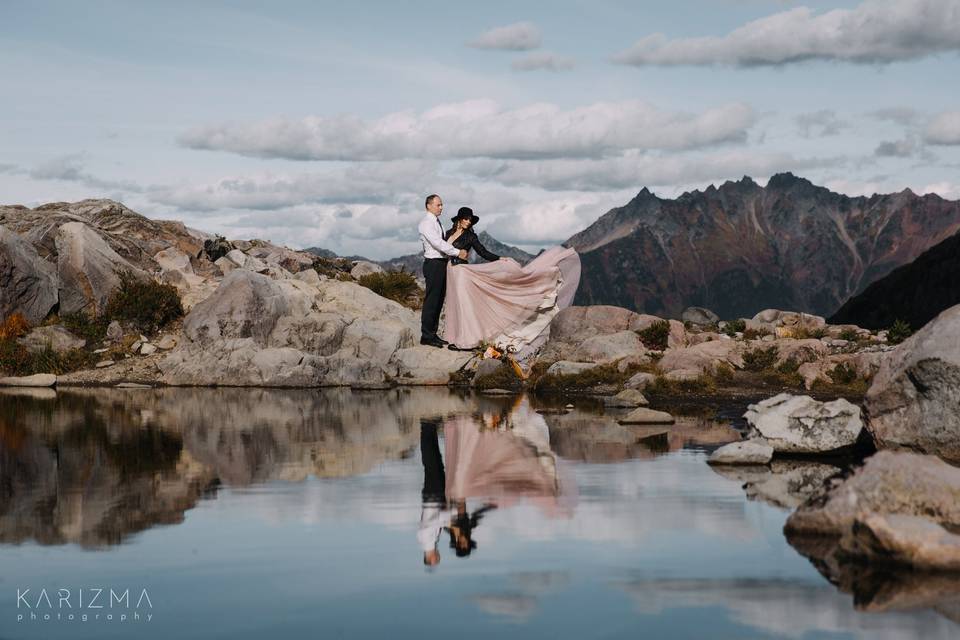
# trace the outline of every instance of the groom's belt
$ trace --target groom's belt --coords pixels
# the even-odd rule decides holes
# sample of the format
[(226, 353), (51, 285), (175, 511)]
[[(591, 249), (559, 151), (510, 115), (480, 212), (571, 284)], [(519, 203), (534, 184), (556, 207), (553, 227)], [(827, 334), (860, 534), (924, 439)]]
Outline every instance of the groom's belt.
[(438, 258), (424, 258), (425, 261), (447, 261), (450, 259), (447, 257), (442, 257)]

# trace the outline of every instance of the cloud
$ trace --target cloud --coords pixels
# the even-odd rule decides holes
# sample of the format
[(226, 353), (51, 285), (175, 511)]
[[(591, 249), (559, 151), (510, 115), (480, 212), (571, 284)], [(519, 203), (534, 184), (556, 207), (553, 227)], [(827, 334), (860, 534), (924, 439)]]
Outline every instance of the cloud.
[(473, 40), (466, 44), (471, 47), (480, 49), (518, 51), (524, 51), (536, 49), (541, 45), (541, 35), (539, 29), (533, 24), (529, 22), (520, 22), (491, 29), (481, 34)]
[(57, 155), (29, 168), (11, 164), (0, 164), (0, 173), (26, 176), (32, 179), (43, 181), (47, 180), (79, 183), (87, 187), (104, 191), (137, 193), (142, 191), (143, 187), (132, 181), (103, 179), (86, 171), (84, 161), (84, 153)]
[(922, 194), (934, 193), (945, 199), (954, 200), (960, 200), (960, 183), (954, 183), (943, 181), (926, 185), (919, 191)]
[(916, 144), (914, 140), (910, 138), (905, 138), (898, 141), (885, 141), (880, 143), (874, 151), (874, 155), (882, 157), (910, 157), (916, 150)]
[(838, 117), (835, 111), (825, 109), (814, 112), (801, 114), (796, 116), (795, 120), (799, 127), (801, 135), (806, 138), (817, 137), (824, 137), (836, 135), (843, 129), (849, 127), (849, 124)]
[(637, 189), (641, 186), (676, 185), (736, 178), (744, 175), (765, 176), (788, 170), (794, 172), (839, 164), (840, 158), (798, 158), (788, 153), (739, 150), (712, 154), (629, 154), (614, 158), (594, 159), (557, 159), (538, 161), (517, 161), (477, 160), (464, 162), (461, 168), (464, 172), (509, 186), (529, 185), (552, 191), (601, 191), (619, 189)]
[(947, 145), (960, 145), (960, 111), (950, 111), (948, 112), (943, 112), (933, 117), (924, 130), (924, 139), (928, 144)]
[(433, 159), (479, 157), (510, 158), (597, 157), (627, 149), (689, 149), (729, 142), (742, 142), (757, 118), (752, 108), (742, 103), (728, 104), (693, 113), (664, 110), (642, 101), (606, 102), (565, 110), (554, 104), (539, 103), (508, 110), (487, 99), (439, 105), (422, 113), (396, 112), (368, 122), (355, 116), (309, 117), (298, 119), (277, 118), (254, 123), (209, 125), (186, 132), (179, 140), (182, 145), (195, 149), (226, 151), (254, 157), (336, 161), (382, 161), (409, 158)]
[(394, 161), (381, 163), (361, 163), (327, 171), (286, 175), (263, 173), (235, 176), (227, 176), (211, 182), (170, 185), (153, 189), (149, 195), (155, 202), (191, 210), (211, 211), (225, 208), (232, 209), (272, 210), (304, 204), (331, 204), (354, 203), (376, 204), (395, 203), (402, 194), (424, 194), (439, 189), (445, 181), (438, 177), (436, 164), (423, 161)]
[(816, 16), (808, 7), (798, 7), (750, 22), (721, 37), (670, 38), (659, 33), (646, 36), (613, 58), (615, 62), (636, 66), (657, 65), (729, 65), (745, 67), (788, 64), (810, 60), (825, 60), (872, 64), (916, 59), (943, 52), (960, 51), (960, 3), (949, 0), (867, 0), (853, 9), (836, 9)]
[(880, 109), (870, 112), (869, 115), (877, 119), (893, 122), (902, 126), (908, 126), (914, 124), (919, 117), (918, 111), (914, 109), (906, 107), (894, 107)]
[(575, 61), (571, 58), (565, 57), (549, 52), (535, 52), (512, 61), (511, 67), (515, 71), (532, 71), (536, 70), (559, 71), (568, 71), (573, 69), (575, 65)]

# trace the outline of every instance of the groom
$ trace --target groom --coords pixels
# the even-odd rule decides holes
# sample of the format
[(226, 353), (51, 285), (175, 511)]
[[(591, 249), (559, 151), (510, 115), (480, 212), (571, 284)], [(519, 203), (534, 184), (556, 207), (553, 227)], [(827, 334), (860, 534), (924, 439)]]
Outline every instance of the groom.
[(452, 257), (467, 258), (467, 250), (459, 250), (444, 240), (442, 226), (439, 219), (443, 209), (443, 203), (439, 195), (433, 194), (426, 198), (425, 207), (427, 212), (418, 225), (418, 230), (424, 253), (423, 270), (426, 288), (421, 318), (421, 344), (442, 348), (449, 344), (437, 335), (439, 319), (445, 295), (447, 261)]

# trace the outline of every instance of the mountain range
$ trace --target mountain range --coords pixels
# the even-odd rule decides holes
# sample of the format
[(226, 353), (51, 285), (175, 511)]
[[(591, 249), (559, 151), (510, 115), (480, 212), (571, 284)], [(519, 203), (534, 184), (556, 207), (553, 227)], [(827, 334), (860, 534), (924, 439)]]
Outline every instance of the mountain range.
[(872, 329), (888, 328), (897, 320), (907, 321), (913, 329), (918, 329), (935, 317), (943, 310), (960, 303), (960, 232), (948, 238), (921, 254), (917, 259), (892, 271), (886, 276), (870, 284), (863, 292), (847, 301), (829, 320), (833, 324), (853, 324)]
[(749, 177), (685, 193), (675, 199), (661, 199), (645, 188), (626, 205), (611, 210), (564, 243), (579, 251), (584, 266), (575, 304), (610, 304), (660, 316), (677, 317), (687, 306), (705, 306), (724, 318), (748, 317), (765, 308), (780, 308), (829, 315), (869, 285), (960, 230), (960, 201), (948, 201), (934, 194), (919, 196), (907, 189), (899, 193), (854, 197), (836, 193), (789, 173), (779, 173), (763, 188)]

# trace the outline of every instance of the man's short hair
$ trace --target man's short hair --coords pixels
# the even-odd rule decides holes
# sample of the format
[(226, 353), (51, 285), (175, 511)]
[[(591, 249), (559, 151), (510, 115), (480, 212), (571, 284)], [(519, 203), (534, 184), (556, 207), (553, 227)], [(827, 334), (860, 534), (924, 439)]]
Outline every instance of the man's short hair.
[(440, 197), (436, 194), (432, 194), (428, 196), (427, 197), (425, 201), (425, 208), (429, 206), (433, 200), (434, 200)]

